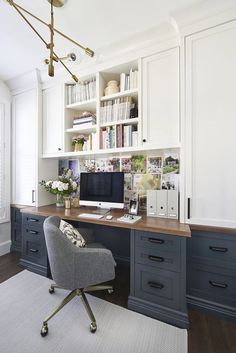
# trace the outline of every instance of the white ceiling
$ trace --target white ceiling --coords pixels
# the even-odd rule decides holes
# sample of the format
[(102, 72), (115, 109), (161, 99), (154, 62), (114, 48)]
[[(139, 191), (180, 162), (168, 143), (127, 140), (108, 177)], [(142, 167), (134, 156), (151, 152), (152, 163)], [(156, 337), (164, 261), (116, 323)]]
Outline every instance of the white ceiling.
[[(67, 0), (63, 8), (55, 8), (55, 27), (64, 32), (85, 46), (95, 50), (121, 40), (136, 33), (146, 30), (155, 26), (166, 20), (171, 12), (203, 0), (121, 0), (117, 1), (109, 0)], [(43, 43), (38, 39), (34, 33), (9, 4), (4, 0), (0, 0), (0, 79), (5, 80), (15, 77), (36, 68), (43, 68), (43, 61), (48, 55)], [(16, 2), (49, 23), (49, 16), (50, 6), (47, 0), (17, 0)], [(61, 57), (75, 47), (73, 44), (63, 39), (57, 37), (55, 41), (55, 50)], [(47, 28), (36, 22), (36, 26), (49, 42), (49, 34)]]

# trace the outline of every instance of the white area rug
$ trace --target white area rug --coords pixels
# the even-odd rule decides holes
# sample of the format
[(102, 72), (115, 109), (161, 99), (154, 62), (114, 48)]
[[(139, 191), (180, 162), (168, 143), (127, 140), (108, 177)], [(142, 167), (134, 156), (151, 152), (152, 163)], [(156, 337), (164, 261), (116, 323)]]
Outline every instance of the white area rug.
[(88, 299), (95, 315), (98, 327), (97, 332), (92, 334), (89, 329), (89, 319), (79, 297), (75, 298), (68, 304), (53, 318), (49, 322), (49, 334), (42, 339), (40, 332), (43, 319), (57, 306), (68, 292), (63, 290), (57, 290), (51, 296), (48, 291), (51, 280), (25, 270), (0, 285), (0, 353), (187, 353), (187, 331), (166, 324), (120, 307), (89, 295)]

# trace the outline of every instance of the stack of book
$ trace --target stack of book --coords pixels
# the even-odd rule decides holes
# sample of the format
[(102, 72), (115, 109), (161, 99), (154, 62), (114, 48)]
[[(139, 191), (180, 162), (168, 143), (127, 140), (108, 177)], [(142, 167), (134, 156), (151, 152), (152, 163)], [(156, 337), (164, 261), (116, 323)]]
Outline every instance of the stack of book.
[(120, 125), (109, 126), (104, 129), (102, 127), (100, 130), (100, 148), (103, 149), (126, 147), (137, 146), (138, 144), (138, 132), (133, 129), (135, 128), (131, 125), (126, 125), (118, 124)]
[(131, 68), (129, 74), (121, 73), (120, 76), (120, 92), (122, 92), (126, 90), (130, 90), (135, 89), (138, 87), (138, 70), (134, 70)]
[(74, 117), (73, 122), (73, 128), (77, 129), (82, 128), (80, 129), (91, 127), (95, 124), (96, 124), (96, 115), (90, 112), (86, 112), (82, 114), (82, 115), (78, 117)]
[(76, 102), (80, 102), (90, 100), (96, 98), (96, 79), (94, 78), (89, 81), (81, 81), (76, 84), (73, 84), (67, 85), (67, 104), (72, 104)]
[(112, 100), (102, 102), (102, 106), (100, 108), (100, 123), (103, 124), (111, 122), (117, 122), (115, 121), (125, 120), (130, 118), (130, 110), (134, 107), (134, 103), (133, 102), (132, 97), (126, 96), (128, 97), (119, 98)]

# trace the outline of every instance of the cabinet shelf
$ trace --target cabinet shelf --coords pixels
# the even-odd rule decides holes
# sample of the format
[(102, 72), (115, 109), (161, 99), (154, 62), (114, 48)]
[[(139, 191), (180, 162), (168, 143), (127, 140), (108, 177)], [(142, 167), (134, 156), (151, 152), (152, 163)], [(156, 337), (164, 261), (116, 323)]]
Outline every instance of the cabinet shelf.
[(89, 133), (87, 134), (91, 133), (96, 132), (97, 125), (92, 125), (94, 126), (87, 127), (83, 127), (83, 126), (76, 128), (72, 128), (66, 129), (66, 132), (69, 133)]
[(74, 103), (67, 105), (66, 104), (66, 108), (70, 109), (85, 110), (96, 110), (96, 98), (90, 100), (79, 102)]
[(119, 156), (130, 154), (139, 154), (141, 153), (147, 155), (154, 153), (155, 155), (156, 151), (163, 150), (167, 150), (165, 149), (172, 150), (179, 149), (181, 146), (180, 142), (176, 144), (170, 145), (149, 146), (133, 147), (125, 147), (115, 148), (105, 149), (101, 149), (86, 151), (75, 152), (71, 151), (72, 152), (57, 153), (53, 155), (43, 155), (42, 158), (48, 158), (63, 159), (66, 157), (81, 157), (85, 159), (88, 157), (95, 157), (93, 158), (102, 157), (108, 155), (121, 155)]
[(138, 97), (138, 89), (131, 89), (133, 90), (128, 90), (116, 93), (116, 94), (111, 95), (107, 96), (103, 96), (101, 99), (101, 101), (113, 100), (114, 99), (127, 96), (134, 97)]
[(101, 128), (109, 126), (118, 125), (134, 125), (138, 124), (139, 120), (139, 118), (133, 118), (129, 119), (121, 120), (117, 121), (104, 123), (100, 125)]

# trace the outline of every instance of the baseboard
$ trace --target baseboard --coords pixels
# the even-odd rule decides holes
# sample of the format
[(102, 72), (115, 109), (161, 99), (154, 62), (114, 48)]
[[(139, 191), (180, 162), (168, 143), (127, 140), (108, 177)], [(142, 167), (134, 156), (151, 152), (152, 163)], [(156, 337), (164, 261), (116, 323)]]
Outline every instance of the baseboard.
[(236, 322), (236, 308), (209, 301), (204, 299), (188, 295), (187, 298), (187, 302), (188, 304), (191, 308), (199, 310), (205, 313), (213, 315), (218, 317), (218, 318), (230, 320)]
[(25, 269), (29, 270), (30, 271), (41, 275), (47, 277), (49, 276), (49, 269), (47, 267), (37, 264), (31, 262), (21, 258), (19, 262), (19, 265)]
[(135, 311), (148, 316), (178, 327), (187, 329), (189, 327), (189, 323), (187, 311), (183, 312), (164, 307), (153, 303), (148, 302), (142, 299), (137, 298), (132, 296), (129, 296), (128, 301), (128, 308)]
[(6, 241), (0, 244), (0, 256), (4, 255), (10, 252), (11, 242), (11, 240), (7, 240), (9, 241)]

